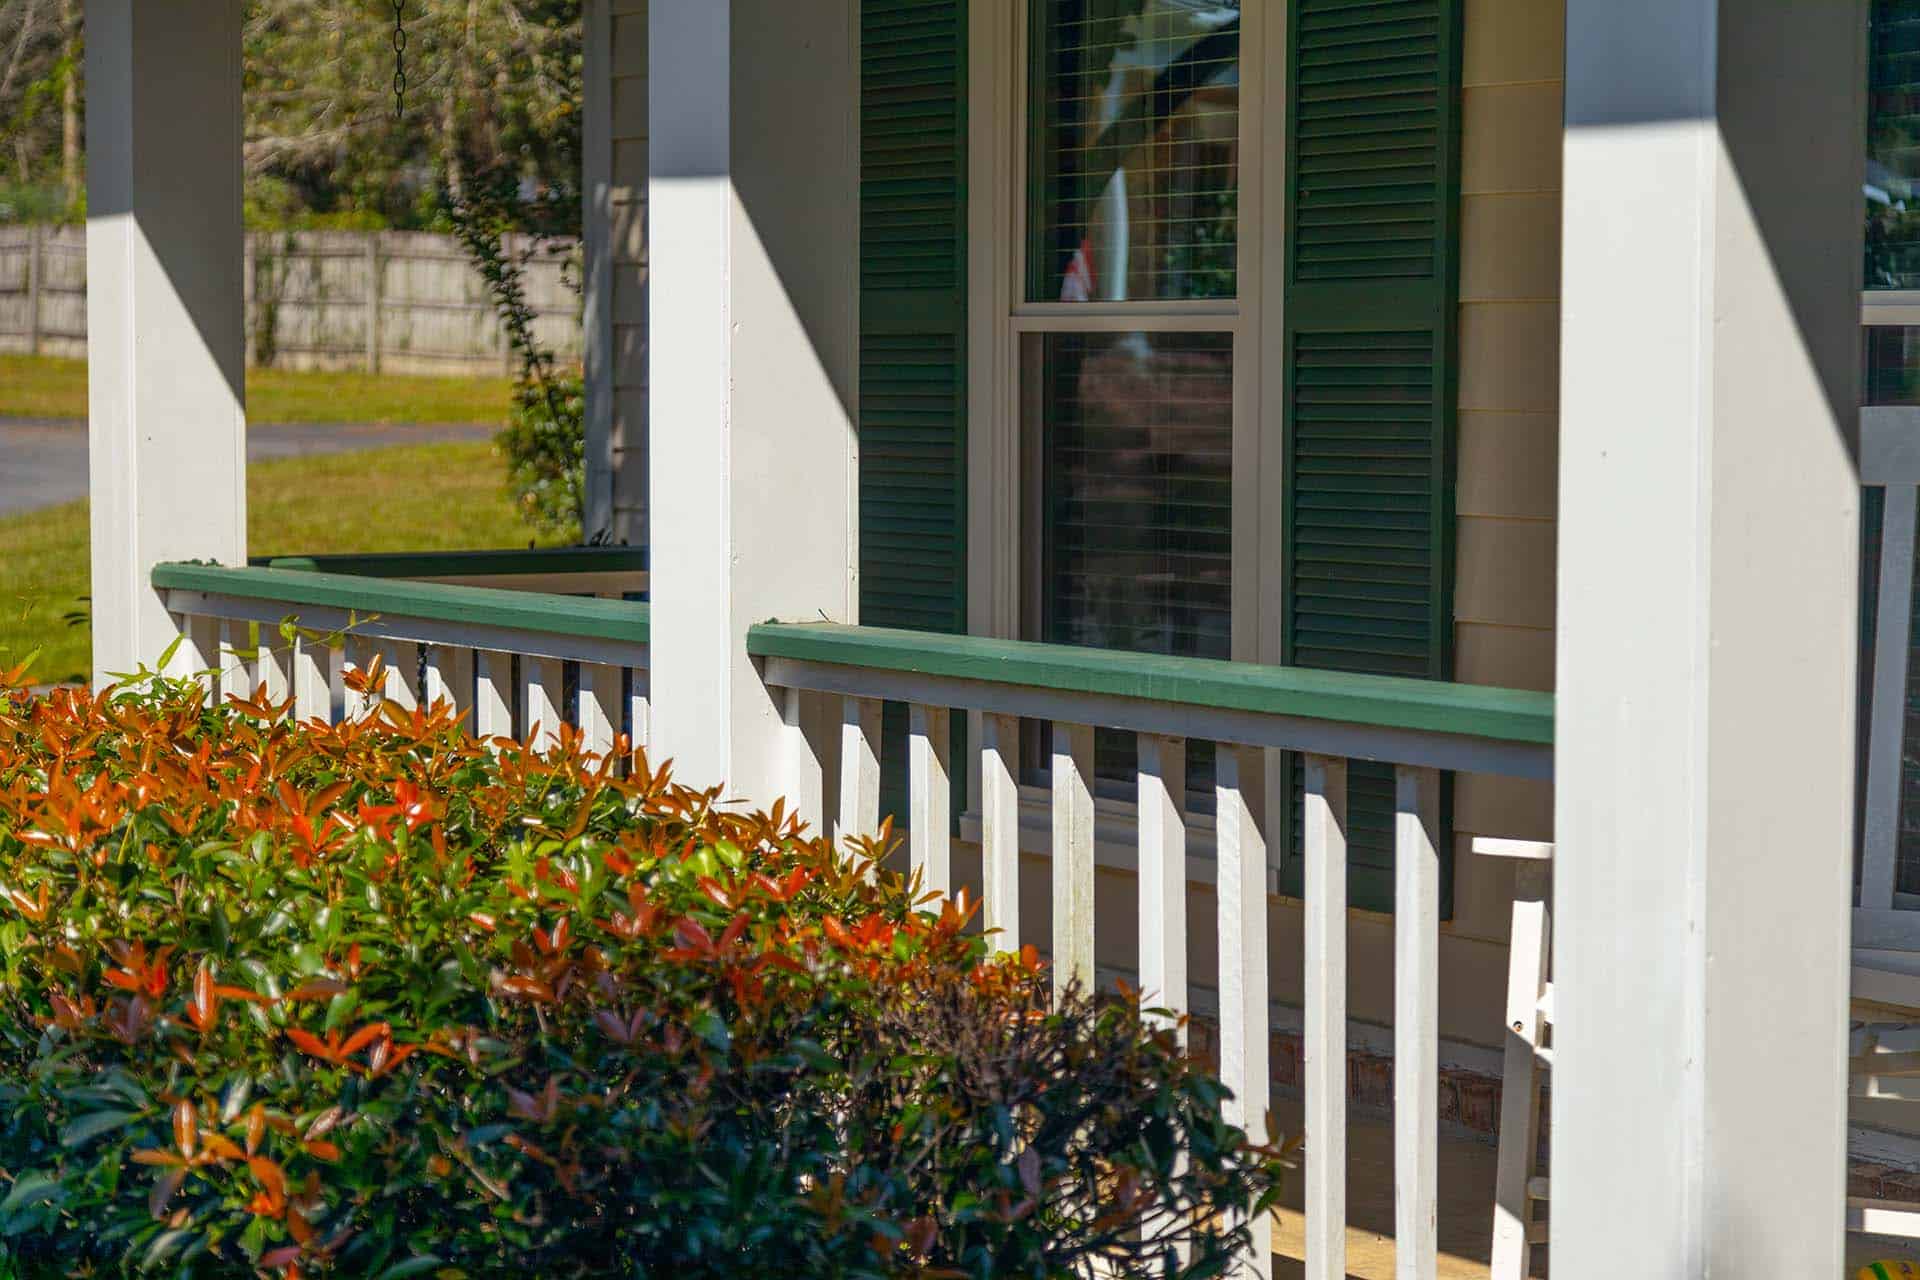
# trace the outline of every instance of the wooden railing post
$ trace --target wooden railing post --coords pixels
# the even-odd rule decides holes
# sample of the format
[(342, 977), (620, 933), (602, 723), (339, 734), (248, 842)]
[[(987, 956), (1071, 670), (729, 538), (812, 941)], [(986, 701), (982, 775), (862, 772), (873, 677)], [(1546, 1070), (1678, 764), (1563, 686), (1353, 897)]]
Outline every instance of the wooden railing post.
[[(1216, 754), (1216, 834), (1218, 935), (1220, 951), (1220, 1020), (1222, 1080), (1234, 1094), (1224, 1111), (1227, 1119), (1245, 1130), (1252, 1143), (1265, 1143), (1270, 1092), (1266, 843), (1249, 798), (1264, 791), (1265, 752), (1221, 743)], [(1249, 1222), (1252, 1247), (1238, 1274), (1245, 1280), (1271, 1275), (1271, 1220), (1262, 1214)], [(1310, 1220), (1308, 1257), (1309, 1275), (1322, 1275), (1315, 1267)], [(1346, 1163), (1342, 1157), (1326, 1166), (1344, 1180)], [(1324, 1273), (1332, 1280), (1344, 1280), (1344, 1262), (1338, 1271)], [(1321, 1167), (1316, 1144), (1309, 1169)], [(1314, 1106), (1313, 1081), (1309, 1079), (1308, 1106)], [(1309, 983), (1313, 981), (1311, 945), (1308, 963)], [(1344, 1079), (1338, 1098), (1344, 1106)], [(1313, 1192), (1309, 1182), (1310, 1213)]]
[(879, 748), (883, 704), (879, 699), (848, 697), (842, 700), (842, 725), (840, 763), (840, 801), (835, 843), (843, 847), (851, 838), (877, 836), (880, 823), (879, 800)]
[(946, 895), (952, 891), (951, 855), (950, 713), (947, 708), (914, 703), (909, 710), (909, 807), (910, 862), (912, 870), (921, 874), (924, 890)]
[(1094, 820), (1092, 786), (1094, 775), (1094, 736), (1092, 727), (1058, 722), (1053, 725), (1052, 773), (1052, 970), (1056, 997), (1072, 986), (1089, 995), (1095, 982), (1094, 853)]
[(1306, 1107), (1306, 1280), (1344, 1280), (1346, 1269), (1347, 938), (1347, 761), (1337, 758), (1308, 754), (1304, 761), (1305, 980), (1303, 1058)]
[(1015, 773), (1019, 746), (1019, 720), (1011, 715), (984, 714), (982, 719), (981, 768), (981, 799), (983, 902), (986, 929), (992, 931), (991, 944), (998, 950), (1017, 952), (1020, 947), (1020, 899), (1019, 799)]
[(1437, 1206), (1439, 883), (1440, 857), (1438, 847), (1440, 780), (1438, 770), (1403, 766), (1396, 769), (1394, 1094), (1396, 1246), (1399, 1280), (1434, 1280), (1437, 1267)]
[(1138, 736), (1138, 849), (1139, 983), (1145, 1005), (1166, 1009), (1183, 1044), (1186, 1030), (1180, 1019), (1188, 1010), (1185, 793), (1186, 787), (1186, 740), (1152, 733)]

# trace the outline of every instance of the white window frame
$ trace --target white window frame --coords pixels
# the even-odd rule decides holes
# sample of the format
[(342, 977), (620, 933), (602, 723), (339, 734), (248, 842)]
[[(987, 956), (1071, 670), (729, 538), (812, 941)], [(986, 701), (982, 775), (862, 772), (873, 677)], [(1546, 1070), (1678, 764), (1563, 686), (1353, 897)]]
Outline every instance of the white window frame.
[[(968, 133), (968, 634), (1021, 639), (1028, 531), (1023, 530), (1022, 339), (1031, 333), (1153, 330), (1233, 334), (1233, 421), (1230, 654), (1234, 661), (1278, 662), (1281, 650), (1284, 460), (1282, 448), (1285, 184), (1287, 0), (1241, 0), (1237, 298), (1077, 303), (1027, 301), (1027, 62), (1032, 0), (977, 0), (969, 9)], [(1097, 852), (1103, 866), (1133, 866), (1132, 804), (1103, 797), (1096, 800)], [(1044, 851), (1044, 791), (1022, 788), (1023, 847)], [(1212, 859), (1212, 821), (1203, 814), (1190, 817), (1190, 855)], [(1270, 825), (1281, 811), (1281, 769), (1268, 767), (1266, 805)], [(961, 822), (964, 837), (977, 840), (977, 771), (970, 771), (974, 802)], [(1269, 838), (1269, 861), (1276, 868), (1283, 851)]]

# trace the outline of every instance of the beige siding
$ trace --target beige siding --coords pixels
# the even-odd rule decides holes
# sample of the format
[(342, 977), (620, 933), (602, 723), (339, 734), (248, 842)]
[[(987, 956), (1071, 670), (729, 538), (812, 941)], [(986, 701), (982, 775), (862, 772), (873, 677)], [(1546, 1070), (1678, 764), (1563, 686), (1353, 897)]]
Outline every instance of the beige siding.
[[(1556, 534), (1562, 82), (1564, 63), (1564, 7), (1535, 0), (1467, 0), (1464, 30), (1455, 669), (1462, 682), (1552, 689)], [(1538, 839), (1552, 838), (1551, 786), (1507, 780), (1461, 778), (1456, 793), (1456, 880), (1442, 1007), (1449, 1033), (1478, 1041), (1498, 1034), (1497, 993), (1466, 989), (1470, 974), (1503, 972), (1504, 950), (1485, 948), (1499, 965), (1472, 956), (1475, 939), (1505, 944), (1511, 898), (1512, 868), (1467, 852), (1475, 834)]]
[(647, 183), (647, 95), (648, 89), (647, 0), (612, 0), (612, 186), (610, 196), (612, 263), (611, 295), (613, 407), (611, 429), (614, 537), (636, 544), (644, 537), (646, 417), (646, 349), (645, 336), (647, 261), (645, 202)]

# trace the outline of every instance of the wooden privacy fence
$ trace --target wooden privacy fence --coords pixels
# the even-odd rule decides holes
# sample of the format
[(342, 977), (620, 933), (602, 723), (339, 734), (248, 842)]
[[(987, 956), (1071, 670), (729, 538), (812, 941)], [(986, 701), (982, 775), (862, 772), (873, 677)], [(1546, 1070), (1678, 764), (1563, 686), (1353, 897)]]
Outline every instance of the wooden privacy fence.
[[(351, 369), (418, 374), (511, 373), (515, 365), (484, 280), (455, 238), (431, 232), (249, 232), (245, 250), (247, 352), (250, 364), (290, 368)], [(87, 334), (85, 228), (26, 224), (0, 227), (0, 350), (83, 358)], [(582, 351), (577, 240), (547, 241), (528, 257), (523, 286), (536, 317), (536, 335), (564, 360), (578, 360)], [(511, 237), (508, 247), (517, 257), (535, 245), (529, 237)]]

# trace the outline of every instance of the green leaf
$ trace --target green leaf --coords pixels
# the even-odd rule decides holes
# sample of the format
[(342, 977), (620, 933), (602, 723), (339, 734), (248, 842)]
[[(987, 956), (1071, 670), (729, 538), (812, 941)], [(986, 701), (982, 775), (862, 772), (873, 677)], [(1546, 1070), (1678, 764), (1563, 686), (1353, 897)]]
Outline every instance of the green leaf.
[(411, 1257), (389, 1267), (378, 1274), (375, 1280), (396, 1280), (424, 1273), (444, 1265), (443, 1261), (436, 1256), (428, 1254)]
[(67, 1125), (60, 1133), (61, 1145), (69, 1149), (80, 1147), (97, 1137), (124, 1127), (141, 1118), (141, 1112), (110, 1110), (90, 1113), (82, 1116)]
[(64, 1198), (65, 1192), (61, 1184), (36, 1171), (31, 1171), (19, 1176), (14, 1182), (11, 1190), (4, 1200), (0, 1200), (0, 1216), (9, 1215), (39, 1204), (51, 1202)]

